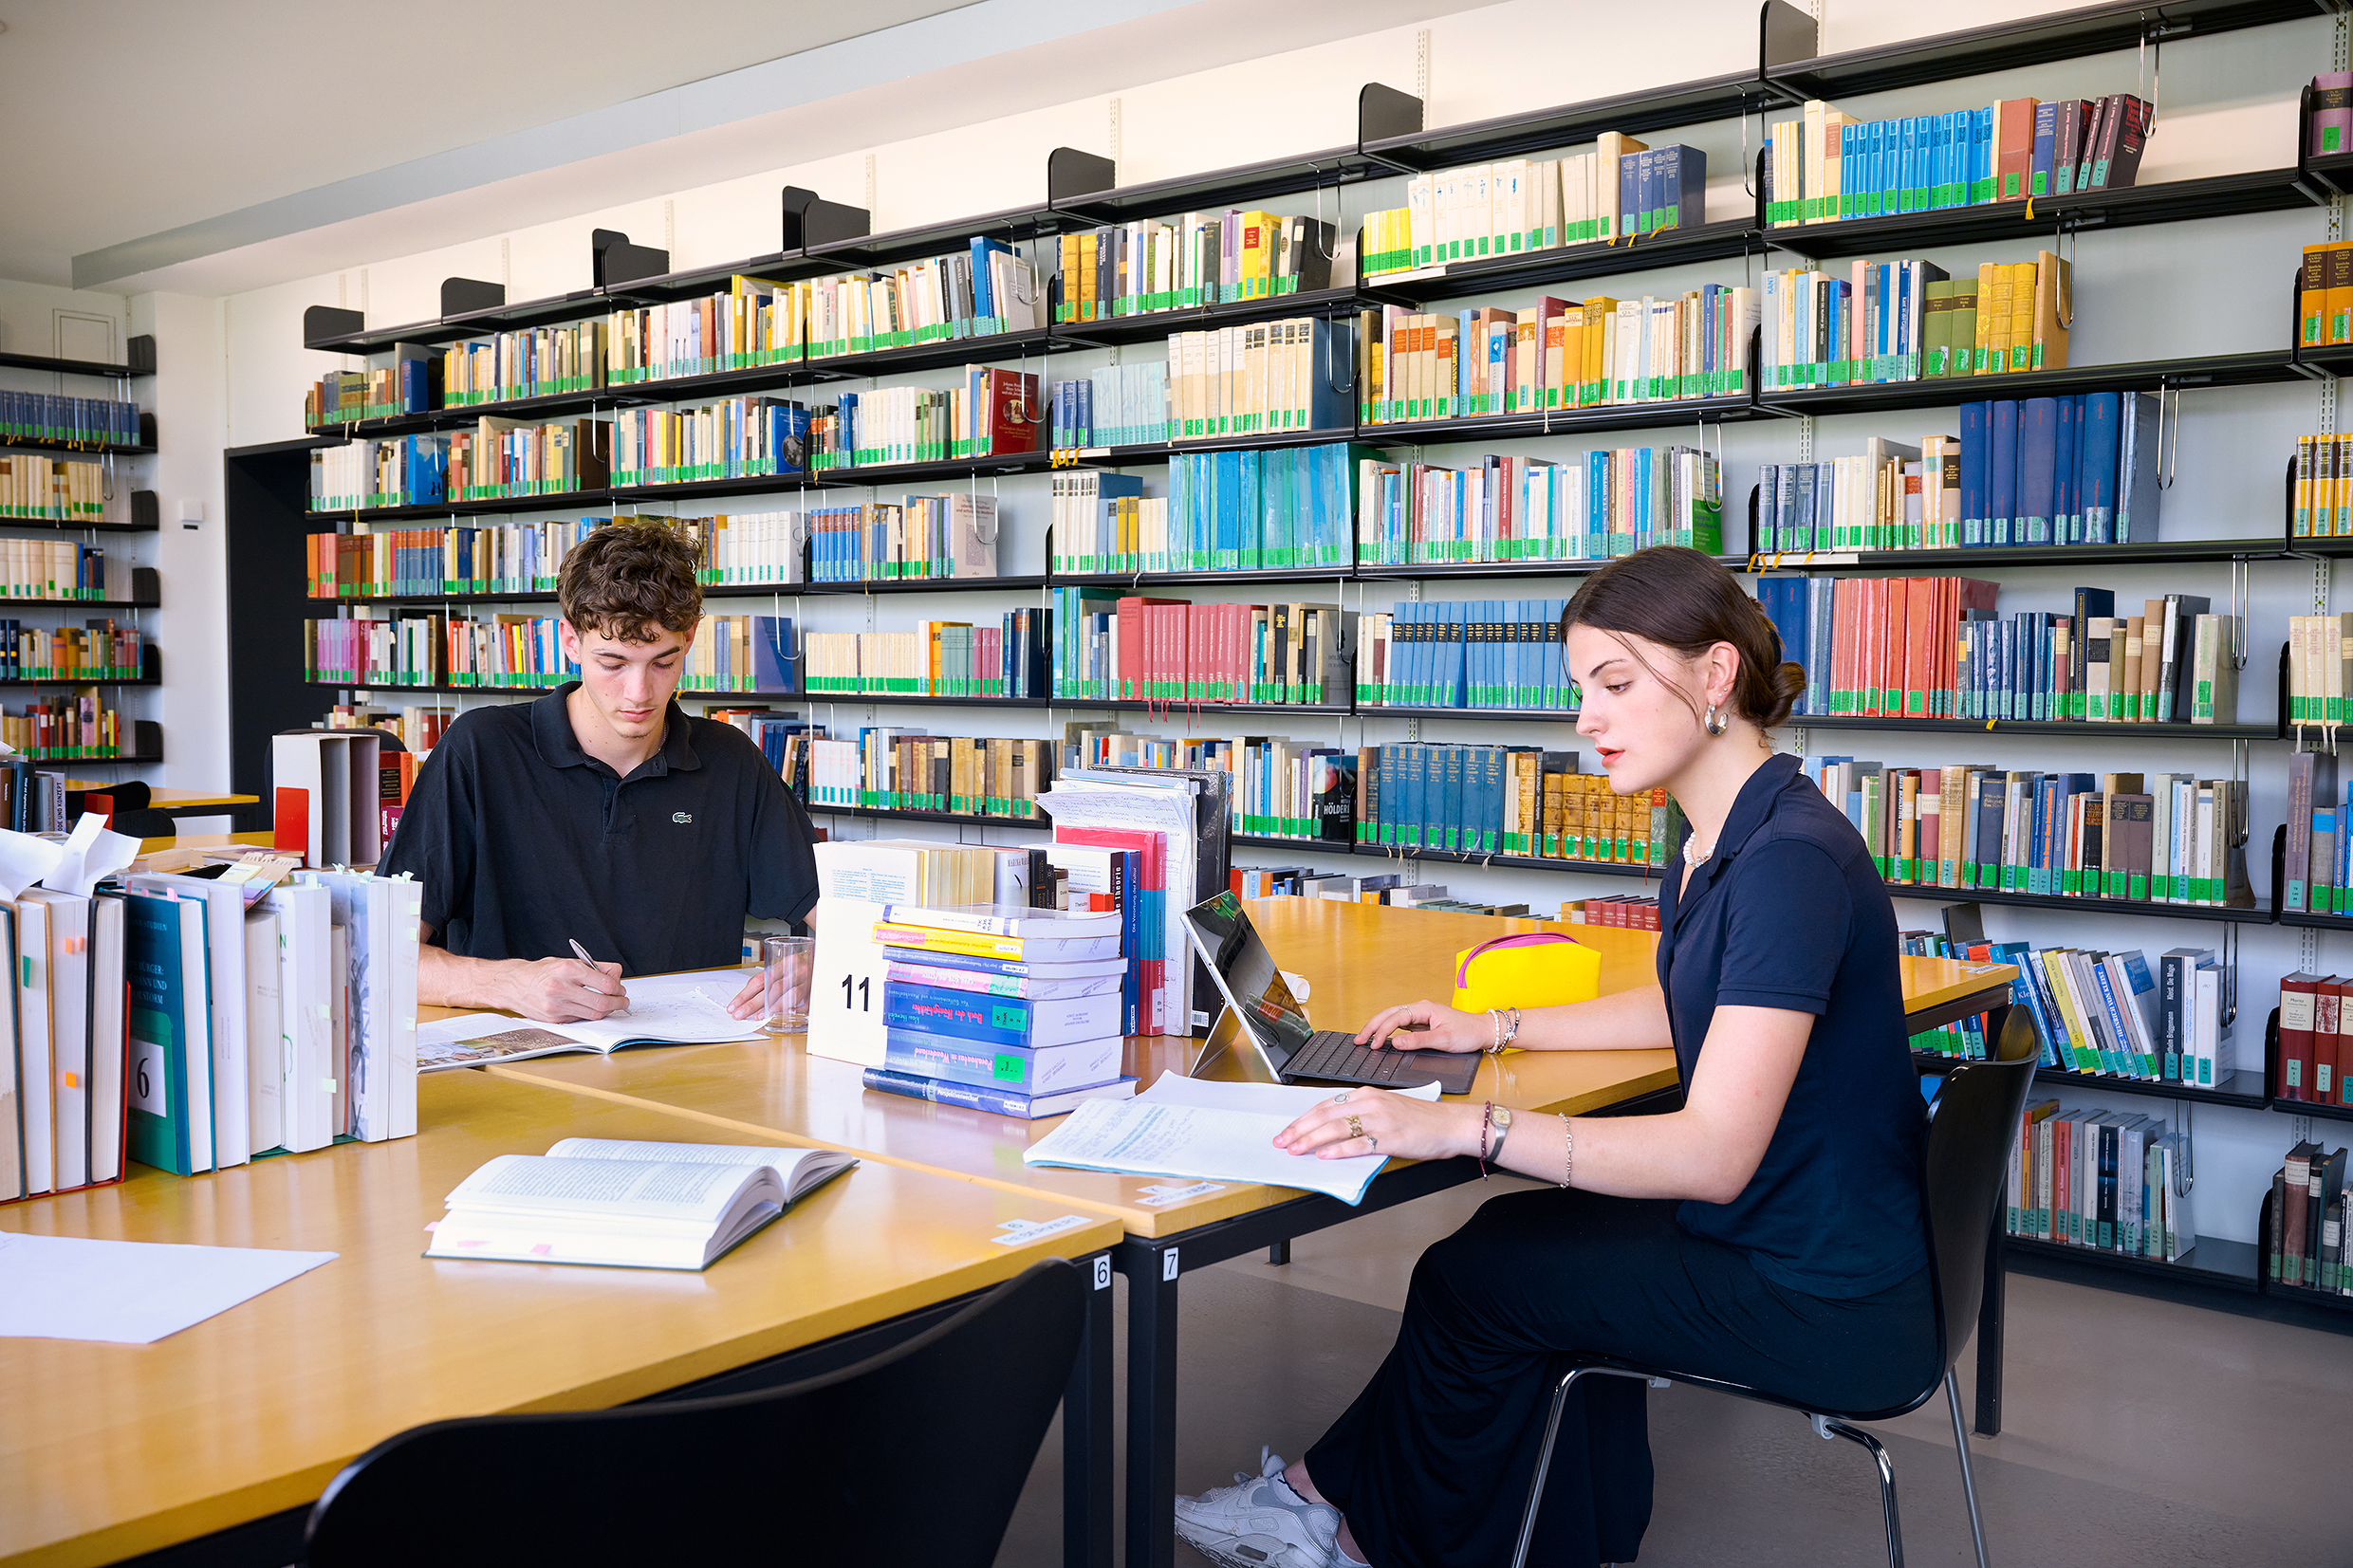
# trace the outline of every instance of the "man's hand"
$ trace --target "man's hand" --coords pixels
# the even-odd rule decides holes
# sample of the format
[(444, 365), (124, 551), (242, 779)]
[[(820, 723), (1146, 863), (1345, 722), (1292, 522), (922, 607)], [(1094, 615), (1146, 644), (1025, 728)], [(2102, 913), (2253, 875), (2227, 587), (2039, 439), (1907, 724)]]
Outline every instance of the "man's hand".
[(502, 965), (505, 995), (500, 1005), (532, 1020), (558, 1024), (603, 1019), (627, 1007), (628, 998), (620, 979), (621, 966), (617, 963), (588, 964), (576, 959), (552, 958)]
[(806, 1014), (813, 966), (813, 950), (806, 949), (793, 950), (786, 961), (786, 968), (773, 973), (766, 968), (756, 970), (727, 1006), (731, 1017), (747, 1021), (764, 1015), (769, 985), (777, 987), (787, 1013)]

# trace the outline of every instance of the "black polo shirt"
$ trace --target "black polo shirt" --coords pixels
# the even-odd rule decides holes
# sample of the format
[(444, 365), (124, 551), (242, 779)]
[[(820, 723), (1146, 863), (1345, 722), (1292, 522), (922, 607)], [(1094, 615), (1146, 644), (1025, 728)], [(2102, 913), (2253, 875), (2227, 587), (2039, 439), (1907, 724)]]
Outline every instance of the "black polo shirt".
[(1730, 1205), (1685, 1201), (1677, 1213), (1686, 1228), (1743, 1248), (1767, 1279), (1817, 1297), (1872, 1295), (1926, 1267), (1920, 1166), (1926, 1127), (1923, 1102), (1909, 1054), (1893, 906), (1855, 828), (1799, 770), (1797, 758), (1777, 754), (1742, 785), (1713, 858), (1693, 875), (1688, 897), (1678, 897), (1681, 863), (1663, 881), (1658, 966), (1680, 1071), (1689, 1085), (1718, 1005), (1751, 1005), (1816, 1014), (1798, 1073), (1758, 1171)]
[(575, 938), (599, 961), (620, 960), (627, 976), (737, 963), (746, 915), (798, 919), (816, 903), (817, 887), (808, 818), (751, 741), (728, 724), (688, 716), (672, 702), (660, 749), (624, 778), (582, 750), (566, 712), (572, 681), (538, 701), (472, 710), (453, 723), (418, 774), (380, 872), (412, 874), (423, 886), (422, 919), (454, 954), (489, 959), (570, 958)]

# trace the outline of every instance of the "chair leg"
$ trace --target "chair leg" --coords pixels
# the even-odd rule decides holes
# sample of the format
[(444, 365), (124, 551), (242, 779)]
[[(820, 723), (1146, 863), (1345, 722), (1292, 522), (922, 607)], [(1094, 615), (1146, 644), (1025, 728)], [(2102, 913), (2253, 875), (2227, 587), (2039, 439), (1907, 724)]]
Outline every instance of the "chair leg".
[(1948, 1367), (1945, 1385), (1954, 1430), (1978, 1568), (1990, 1568), (1969, 1451), (1968, 1435), (1962, 1413), (1961, 1402), (1954, 1371)]
[(1835, 1435), (1856, 1443), (1868, 1450), (1877, 1466), (1881, 1482), (1890, 1568), (1901, 1568), (1903, 1562), (1898, 1505), (1891, 1460), (1881, 1443), (1868, 1432), (1835, 1418), (1814, 1415), (1809, 1420), (1817, 1433), (1826, 1438)]
[(1573, 1368), (1557, 1383), (1510, 1568), (1525, 1568), (1561, 1419), (1569, 1392), (1580, 1377), (1594, 1374), (1641, 1378), (1652, 1387), (1665, 1387), (1667, 1380), (1612, 1367), (1584, 1366)]

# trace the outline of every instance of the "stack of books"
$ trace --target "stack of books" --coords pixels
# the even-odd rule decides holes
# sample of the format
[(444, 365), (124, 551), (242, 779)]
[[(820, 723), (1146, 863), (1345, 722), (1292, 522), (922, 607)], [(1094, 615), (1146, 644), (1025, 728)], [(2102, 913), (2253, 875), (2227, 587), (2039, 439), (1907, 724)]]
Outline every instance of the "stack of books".
[(2163, 1118), (2086, 1109), (2061, 1113), (2056, 1098), (2029, 1105), (2025, 1132), (2013, 1153), (2005, 1227), (2008, 1233), (2058, 1245), (2087, 1247), (2153, 1260), (2176, 1263), (2196, 1245), (2188, 1206), (2186, 1146)]
[(2344, 1255), (2347, 1150), (2325, 1151), (2319, 1142), (2304, 1140), (2291, 1149), (2273, 1179), (2266, 1270), (2271, 1282), (2336, 1294), (2353, 1294), (2353, 1270), (2348, 1270)]
[(1491, 454), (1476, 466), (1453, 469), (1413, 461), (1360, 460), (1356, 496), (1357, 554), (1362, 563), (1387, 564), (1591, 560), (1625, 555), (1655, 544), (1674, 544), (1715, 554), (1722, 550), (1722, 500), (1719, 466), (1714, 455), (1697, 448), (1671, 446), (1592, 451), (1564, 463), (1514, 454)]
[(865, 1087), (1028, 1120), (1059, 1115), (1088, 1099), (1132, 1098), (1137, 1080), (1121, 1075), (1123, 988), (1130, 968), (1121, 954), (1122, 912), (1084, 913), (993, 905), (891, 906), (875, 931), (886, 954), (884, 1066), (864, 1071)]

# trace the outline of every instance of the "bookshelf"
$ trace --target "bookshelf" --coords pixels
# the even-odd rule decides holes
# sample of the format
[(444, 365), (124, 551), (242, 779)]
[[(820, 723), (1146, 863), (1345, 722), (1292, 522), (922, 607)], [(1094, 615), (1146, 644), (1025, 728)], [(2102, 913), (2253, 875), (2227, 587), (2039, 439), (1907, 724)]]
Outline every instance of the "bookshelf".
[[(75, 538), (96, 545), (103, 535), (153, 535), (160, 530), (158, 495), (114, 472), (114, 460), (154, 455), (158, 449), (156, 410), (139, 409), (136, 442), (83, 442), (15, 436), (0, 437), (0, 452), (45, 452), (107, 458), (108, 515), (95, 518), (49, 519), (0, 516), (0, 538)], [(68, 378), (114, 383), (103, 396), (128, 401), (134, 382), (153, 378), (157, 371), (157, 345), (153, 335), (132, 334), (123, 339), (123, 359), (116, 361), (0, 351), (0, 381), (16, 391), (27, 375), (56, 378), (51, 386), (63, 390)], [(50, 625), (70, 625), (79, 611), (156, 610), (161, 603), (159, 576), (153, 566), (132, 565), (127, 598), (0, 599), (0, 618), (28, 618)], [(162, 685), (161, 650), (144, 639), (138, 675), (96, 673), (80, 677), (0, 680), (0, 689), (28, 696), (92, 686), (116, 692)], [(113, 755), (82, 755), (37, 759), (41, 766), (145, 766), (163, 762), (161, 724), (120, 711), (122, 743)]]
[[(975, 361), (1034, 371), (1181, 332), (1301, 315), (1345, 319), (1363, 309), (1487, 301), (1577, 279), (1874, 255), (2222, 220), (2278, 223), (2353, 188), (2353, 157), (2272, 164), (2036, 202), (2030, 221), (2014, 206), (1964, 208), (1778, 230), (1745, 210), (1617, 247), (1591, 245), (1400, 273), (1304, 293), (372, 420), (230, 455), (232, 558), (255, 569), (232, 575), (232, 615), (250, 632), (232, 652), (232, 785), (256, 790), (269, 730), (311, 722), (328, 695), (529, 697), (530, 688), (312, 686), (287, 670), (293, 625), (343, 605), (547, 605), (550, 593), (418, 595), (317, 600), (302, 598), (296, 534), (336, 526), (704, 506), (736, 496), (772, 496), (787, 507), (887, 486), (1031, 480), (1070, 460), (1135, 471), (1185, 453), (1356, 441), (1393, 452), (1644, 431), (1793, 440), (1815, 422), (1950, 407), (1965, 396), (2013, 397), (2124, 390), (2275, 398), (2353, 370), (2353, 349), (2293, 352), (2286, 333), (2222, 352), (2077, 365), (1967, 386), (1938, 380), (1799, 390), (1443, 420), (1344, 425), (1307, 433), (980, 457), (357, 512), (306, 513), (299, 457), (341, 437), (466, 429), (482, 416), (546, 417), (914, 375)], [(1063, 149), (1048, 160), (1045, 199), (1018, 208), (871, 235), (864, 213), (786, 189), (777, 251), (720, 267), (671, 270), (669, 256), (614, 239), (594, 249), (590, 288), (510, 304), (494, 286), (453, 279), (439, 318), (372, 329), (358, 312), (314, 309), (304, 325), (306, 347), (351, 355), (596, 317), (621, 304), (683, 299), (722, 287), (732, 272), (789, 280), (943, 253), (980, 234), (1028, 247), (1047, 270), (1056, 237), (1085, 227), (1314, 192), (1322, 198), (1417, 172), (1573, 147), (1603, 130), (1642, 133), (1786, 113), (1810, 96), (1850, 98), (2327, 15), (2322, 0), (2179, 0), (2157, 22), (2141, 4), (2097, 5), (1837, 55), (1819, 55), (1812, 20), (1780, 0), (1760, 7), (1754, 69), (1453, 126), (1428, 127), (1411, 97), (1371, 84), (1361, 94), (1352, 143), (1123, 188), (1107, 161)], [(1333, 566), (1241, 572), (1040, 573), (989, 580), (706, 587), (713, 601), (870, 602), (869, 628), (893, 629), (943, 596), (996, 592), (1025, 605), (1051, 586), (1255, 588), (1291, 583), (1338, 595), (1351, 610), (1480, 581), (1565, 596), (1599, 561)], [(2262, 567), (2284, 579), (2353, 552), (2353, 540), (2292, 541), (2280, 531), (2129, 544), (1726, 556), (1736, 571), (1823, 575), (2124, 566), (2184, 567), (2184, 589)], [(1196, 734), (1283, 726), (1423, 738), (1427, 724), (1566, 724), (1561, 711), (1380, 706), (1169, 705), (1062, 700), (705, 692), (685, 702), (774, 701), (884, 722), (938, 709), (941, 730), (963, 730), (969, 707), (1017, 707), (1040, 717), (1127, 711), (1184, 723)], [(2273, 753), (2285, 730), (2243, 712), (2228, 726), (1806, 717), (1792, 729), (1886, 733), (1894, 746), (1935, 735), (2227, 747), (2233, 769)], [(2000, 905), (2047, 922), (2189, 920), (2235, 944), (2240, 927), (2353, 932), (2353, 917), (1894, 885), (1899, 901)], [(2015, 1265), (2127, 1288), (2257, 1296), (2234, 1241), (2204, 1237), (2186, 1264), (2148, 1264), (2032, 1244), (2012, 1244)], [(1643, 879), (1653, 868), (1235, 835), (1234, 845), (1283, 854)], [(2229, 1114), (2270, 1110), (2265, 1076), (2249, 1068), (2210, 1092), (2052, 1073), (2043, 1080), (2072, 1091), (2165, 1097)], [(954, 830), (1046, 828), (1024, 819), (820, 805), (815, 815)], [(2280, 809), (2259, 799), (2258, 824)]]

